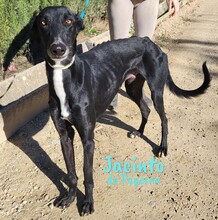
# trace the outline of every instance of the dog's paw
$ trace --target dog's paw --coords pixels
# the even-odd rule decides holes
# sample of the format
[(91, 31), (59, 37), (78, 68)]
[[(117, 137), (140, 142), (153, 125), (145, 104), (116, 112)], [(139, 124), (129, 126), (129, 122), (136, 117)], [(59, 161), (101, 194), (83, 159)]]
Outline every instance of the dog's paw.
[(89, 202), (85, 201), (82, 207), (81, 217), (82, 216), (83, 216), (91, 214), (94, 212), (94, 206), (93, 202)]
[(127, 136), (130, 138), (142, 137), (141, 136), (142, 134), (138, 131), (131, 131), (133, 132), (128, 132)]
[(167, 147), (160, 147), (162, 146), (159, 147), (154, 149), (153, 152), (156, 157), (162, 157), (162, 155), (167, 156)]
[(69, 207), (72, 202), (73, 202), (75, 198), (76, 197), (69, 194), (66, 195), (62, 196), (60, 196), (57, 198), (56, 199), (54, 202), (54, 206), (62, 209)]

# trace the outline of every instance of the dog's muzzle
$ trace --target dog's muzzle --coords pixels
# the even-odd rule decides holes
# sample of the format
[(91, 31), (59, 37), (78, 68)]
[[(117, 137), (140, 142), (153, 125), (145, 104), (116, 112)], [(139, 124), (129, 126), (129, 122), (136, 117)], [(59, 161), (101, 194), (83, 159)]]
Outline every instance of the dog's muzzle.
[[(48, 64), (54, 69), (66, 69), (70, 67), (74, 62), (75, 58), (75, 55), (73, 55), (71, 59), (68, 58), (69, 54), (69, 50), (67, 46), (62, 42), (53, 42), (49, 48), (48, 47), (47, 53), (49, 57), (52, 61), (51, 64), (48, 60)], [(54, 65), (53, 63), (54, 61)]]
[(50, 48), (50, 52), (54, 59), (55, 58), (63, 58), (61, 57), (65, 56), (67, 49), (67, 47), (62, 43), (56, 43), (52, 44)]

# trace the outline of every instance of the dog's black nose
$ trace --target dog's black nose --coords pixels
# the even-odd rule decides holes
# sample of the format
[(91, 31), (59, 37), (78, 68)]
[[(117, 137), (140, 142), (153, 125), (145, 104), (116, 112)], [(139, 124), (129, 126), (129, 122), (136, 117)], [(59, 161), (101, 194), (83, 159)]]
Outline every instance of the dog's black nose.
[(64, 55), (66, 51), (66, 46), (64, 44), (58, 43), (60, 44), (52, 44), (50, 48), (50, 50), (52, 54), (53, 55), (57, 57), (60, 57)]

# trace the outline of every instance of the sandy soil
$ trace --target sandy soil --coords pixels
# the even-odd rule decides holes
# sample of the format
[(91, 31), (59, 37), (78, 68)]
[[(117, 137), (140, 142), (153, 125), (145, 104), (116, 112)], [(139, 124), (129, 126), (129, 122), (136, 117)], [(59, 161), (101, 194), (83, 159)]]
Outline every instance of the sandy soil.
[[(160, 143), (160, 120), (152, 105), (149, 121), (143, 138), (131, 139), (127, 138), (127, 131), (137, 128), (140, 122), (140, 115), (136, 106), (126, 97), (123, 91), (119, 97), (119, 105), (116, 116), (107, 113), (101, 117), (95, 137), (96, 148), (95, 153), (94, 168), (95, 188), (94, 192), (95, 204), (95, 212), (91, 215), (83, 218), (96, 220), (123, 219), (147, 219), (151, 220), (156, 219), (192, 219), (218, 219), (218, 153), (217, 146), (218, 124), (218, 109), (217, 105), (218, 89), (218, 65), (217, 61), (218, 53), (218, 31), (217, 27), (218, 19), (218, 0), (205, 1), (201, 0), (193, 0), (183, 8), (177, 16), (166, 20), (159, 25), (154, 39), (168, 54), (172, 76), (177, 84), (185, 89), (195, 88), (201, 84), (202, 80), (201, 64), (206, 60), (213, 77), (210, 89), (205, 95), (194, 99), (181, 99), (170, 93), (168, 89), (165, 90), (165, 105), (169, 123), (169, 156), (161, 158), (155, 158), (154, 172), (151, 174), (152, 147)], [(21, 129), (8, 141), (2, 144), (0, 150), (0, 219), (37, 219), (68, 220), (81, 218), (79, 214), (84, 194), (82, 165), (83, 157), (83, 150), (77, 134), (75, 143), (77, 174), (79, 178), (78, 193), (77, 200), (67, 209), (61, 210), (53, 206), (53, 202), (58, 195), (66, 189), (66, 170), (57, 133), (47, 112), (43, 112)], [(115, 169), (108, 173), (103, 170), (107, 165), (106, 156), (111, 156), (116, 164)], [(129, 162), (133, 165), (131, 172), (116, 173), (119, 164), (124, 166), (125, 162)], [(147, 163), (147, 172), (134, 172), (134, 164)], [(111, 184), (107, 181), (111, 174), (115, 181)], [(127, 182), (125, 175), (131, 180), (135, 181), (131, 184)], [(145, 86), (145, 91), (149, 96), (149, 90)], [(140, 183), (137, 187), (137, 180), (141, 179)], [(147, 179), (156, 183), (148, 183)]]

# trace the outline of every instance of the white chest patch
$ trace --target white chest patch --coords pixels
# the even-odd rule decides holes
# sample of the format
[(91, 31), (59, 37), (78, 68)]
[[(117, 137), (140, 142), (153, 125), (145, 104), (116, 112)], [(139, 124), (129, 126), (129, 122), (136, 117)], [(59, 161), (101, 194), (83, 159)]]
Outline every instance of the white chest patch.
[(53, 76), (54, 89), (60, 101), (61, 112), (61, 116), (64, 117), (68, 117), (70, 114), (68, 105), (66, 101), (66, 94), (64, 89), (63, 80), (63, 71), (60, 69), (54, 69)]

